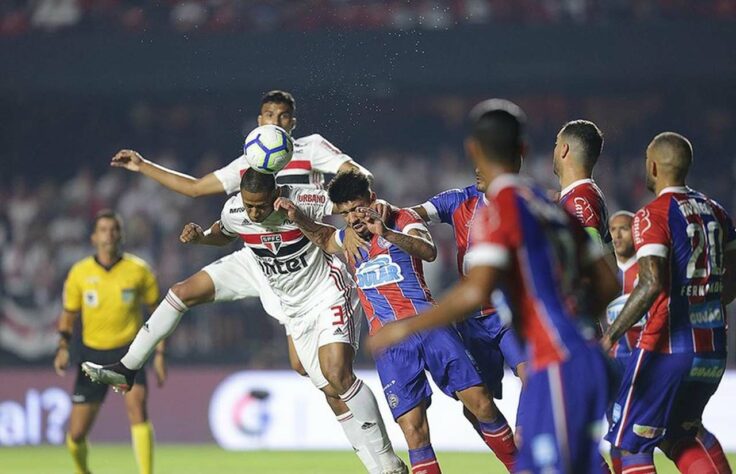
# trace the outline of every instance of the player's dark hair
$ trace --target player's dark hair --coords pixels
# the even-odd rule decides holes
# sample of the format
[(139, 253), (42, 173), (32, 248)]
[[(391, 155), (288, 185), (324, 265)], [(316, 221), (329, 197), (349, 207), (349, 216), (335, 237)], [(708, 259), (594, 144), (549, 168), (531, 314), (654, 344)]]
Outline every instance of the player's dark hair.
[(103, 219), (110, 219), (115, 220), (117, 224), (120, 231), (122, 232), (123, 228), (122, 219), (119, 214), (110, 209), (102, 209), (95, 214), (92, 225), (92, 233), (96, 230), (98, 222)]
[(604, 142), (603, 132), (592, 122), (587, 120), (576, 120), (568, 122), (564, 125), (560, 132), (561, 136), (569, 137), (576, 139), (582, 146), (585, 154), (581, 158), (585, 159), (585, 164), (592, 168), (596, 163), (601, 153)]
[(274, 174), (262, 173), (252, 168), (248, 168), (242, 175), (240, 185), (240, 189), (252, 193), (269, 193), (275, 190), (276, 185)]
[(521, 108), (512, 102), (502, 99), (489, 99), (478, 104), (472, 109), (470, 115), (471, 135), (479, 144), (487, 159), (515, 164), (520, 163), (524, 142), (524, 131), (526, 116)]
[(371, 194), (370, 183), (367, 176), (355, 170), (351, 170), (339, 173), (331, 180), (328, 186), (328, 193), (330, 200), (334, 203), (339, 204), (356, 200), (361, 198), (366, 199), (370, 199)]
[(268, 92), (262, 97), (261, 102), (261, 107), (268, 103), (287, 104), (293, 113), (296, 108), (296, 103), (294, 98), (292, 94), (288, 92), (280, 90), (273, 90)]

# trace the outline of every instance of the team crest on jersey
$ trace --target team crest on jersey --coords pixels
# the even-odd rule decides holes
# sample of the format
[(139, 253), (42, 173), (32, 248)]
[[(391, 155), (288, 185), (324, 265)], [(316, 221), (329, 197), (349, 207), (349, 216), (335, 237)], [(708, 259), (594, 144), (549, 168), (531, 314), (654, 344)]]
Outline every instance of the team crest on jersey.
[(277, 254), (282, 244), (282, 238), (280, 234), (273, 234), (269, 235), (261, 235), (261, 243), (274, 254)]
[(135, 289), (133, 288), (126, 288), (122, 290), (122, 292), (121, 296), (123, 303), (129, 304), (134, 302), (135, 298)]
[(362, 264), (356, 270), (355, 275), (358, 287), (362, 289), (369, 289), (403, 281), (403, 277), (400, 266), (392, 261), (390, 255), (380, 255)]
[(97, 307), (99, 304), (99, 300), (97, 291), (93, 290), (88, 290), (84, 292), (84, 297), (85, 305), (91, 307)]

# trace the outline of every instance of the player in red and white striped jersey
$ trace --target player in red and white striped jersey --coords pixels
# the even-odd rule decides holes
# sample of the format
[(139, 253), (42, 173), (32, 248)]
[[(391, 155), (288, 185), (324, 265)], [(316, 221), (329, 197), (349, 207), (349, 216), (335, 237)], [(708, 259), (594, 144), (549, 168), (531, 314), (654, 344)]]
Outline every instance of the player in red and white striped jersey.
[(358, 346), (360, 315), (354, 315), (358, 300), (344, 264), (321, 250), (306, 237), (284, 212), (274, 208), (278, 197), (291, 199), (303, 213), (318, 221), (333, 210), (326, 191), (305, 187), (276, 186), (274, 176), (249, 169), (242, 175), (241, 192), (227, 200), (219, 219), (206, 231), (193, 222), (184, 227), (180, 240), (184, 243), (223, 246), (240, 237), (256, 261), (254, 269), (250, 260), (226, 257), (206, 267), (186, 280), (190, 284), (176, 284), (169, 292), (134, 339), (128, 351), (116, 365), (100, 366), (84, 363), (83, 368), (93, 380), (125, 388), (132, 386), (134, 373), (141, 368), (157, 343), (172, 332), (185, 312), (193, 306), (218, 301), (239, 299), (238, 267), (253, 277), (261, 276), (257, 281), (262, 295), (271, 293), (280, 302), (282, 322), (291, 335), (297, 354), (314, 385), (332, 399), (339, 399), (348, 407), (338, 421), (356, 423), (360, 432), (350, 439), (370, 473), (407, 473), (407, 468), (394, 453), (372, 391), (353, 372), (351, 364)]
[[(112, 159), (111, 166), (123, 168), (140, 173), (181, 194), (191, 197), (198, 197), (223, 193), (230, 194), (238, 192), (241, 176), (249, 167), (243, 154), (227, 165), (200, 178), (196, 178), (164, 167), (144, 158), (135, 150), (121, 150)], [(295, 187), (323, 188), (324, 175), (350, 170), (356, 170), (372, 178), (371, 173), (320, 135), (314, 134), (295, 140), (295, 148), (291, 162), (275, 176), (278, 184), (288, 184)], [(230, 299), (239, 299), (259, 297), (267, 313), (279, 320), (284, 320), (282, 309), (278, 299), (263, 281), (263, 277), (258, 270), (258, 265), (251, 250), (243, 248), (218, 261), (219, 267), (208, 266), (214, 279), (219, 294), (225, 295)], [(263, 96), (257, 121), (259, 126), (270, 124), (279, 126), (291, 134), (298, 123), (295, 116), (296, 104), (292, 94), (274, 89)], [(353, 435), (360, 432), (360, 427), (355, 428), (346, 405), (338, 398), (327, 397), (327, 401), (353, 445), (357, 447)], [(309, 375), (297, 356), (292, 337), (287, 331), (290, 364), (294, 370), (304, 376)], [(189, 285), (191, 281), (187, 280), (181, 285)], [(363, 453), (358, 449), (359, 457)]]
[(716, 438), (702, 428), (702, 411), (720, 383), (726, 364), (726, 321), (725, 306), (733, 300), (736, 284), (736, 230), (730, 217), (721, 206), (703, 194), (684, 185), (694, 154), (687, 138), (672, 132), (665, 132), (656, 136), (646, 150), (647, 187), (658, 197), (636, 213), (632, 227), (639, 268), (639, 281), (616, 319), (603, 336), (602, 343), (606, 350), (646, 313), (647, 318), (635, 350), (630, 357), (612, 411), (612, 425), (606, 438), (622, 452), (622, 473), (654, 474), (653, 452), (656, 446), (675, 462), (681, 472), (731, 473), (722, 449)]

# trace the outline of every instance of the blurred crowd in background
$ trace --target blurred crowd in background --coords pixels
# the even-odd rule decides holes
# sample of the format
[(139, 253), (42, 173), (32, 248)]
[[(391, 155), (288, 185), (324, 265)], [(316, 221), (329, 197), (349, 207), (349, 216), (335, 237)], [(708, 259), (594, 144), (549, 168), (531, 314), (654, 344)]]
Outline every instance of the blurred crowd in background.
[[(90, 220), (100, 208), (115, 208), (125, 219), (127, 250), (148, 260), (156, 271), (162, 291), (238, 246), (222, 249), (181, 246), (177, 238), (188, 221), (207, 226), (219, 216), (225, 196), (195, 199), (180, 196), (141, 176), (109, 167), (110, 158), (120, 148), (134, 148), (151, 160), (200, 177), (239, 157), (243, 138), (256, 124), (260, 95), (270, 88), (287, 88), (296, 94), (298, 125), (294, 136), (320, 133), (373, 172), (379, 196), (404, 207), (420, 203), (442, 190), (473, 184), (473, 171), (462, 150), (467, 113), (477, 101), (499, 94), (518, 102), (529, 115), (529, 144), (524, 170), (553, 190), (559, 190), (551, 165), (556, 133), (566, 121), (583, 117), (597, 122), (607, 140), (594, 176), (607, 196), (609, 211), (635, 210), (652, 197), (644, 187), (644, 150), (653, 136), (667, 128), (687, 135), (695, 146), (695, 164), (689, 181), (736, 214), (736, 103), (730, 22), (736, 20), (735, 0), (453, 0), (387, 1), (317, 0), (296, 1), (174, 0), (0, 0), (0, 53), (7, 67), (0, 79), (0, 160), (0, 363), (49, 364), (58, 340), (56, 329), (63, 281), (72, 263), (91, 253)], [(285, 332), (253, 300), (193, 309), (170, 339), (169, 354), (176, 363), (230, 363), (252, 368), (287, 367)], [(454, 243), (449, 228), (432, 228), (441, 256), (427, 268), (429, 285), (437, 295), (455, 281)], [(701, 37), (690, 36), (689, 23)], [(360, 363), (371, 363), (361, 352)]]
[[(242, 137), (255, 125), (258, 97), (252, 97), (253, 108), (231, 108), (219, 103), (142, 102), (107, 106), (102, 117), (98, 108), (79, 104), (72, 109), (47, 105), (23, 107), (22, 119), (13, 120), (4, 153), (17, 153), (23, 164), (0, 189), (0, 360), (46, 363), (56, 347), (55, 323), (59, 312), (62, 283), (71, 264), (92, 252), (89, 240), (91, 217), (101, 208), (112, 207), (125, 217), (126, 249), (152, 263), (163, 290), (240, 245), (219, 249), (181, 245), (178, 241), (179, 231), (189, 221), (206, 226), (218, 218), (225, 196), (193, 199), (175, 194), (143, 176), (107, 166), (117, 148), (133, 147), (154, 161), (199, 177), (237, 158)], [(529, 139), (531, 146), (523, 169), (554, 190), (560, 189), (550, 168), (556, 132), (566, 120), (582, 117), (596, 121), (607, 137), (595, 177), (608, 198), (609, 211), (635, 210), (652, 197), (644, 187), (644, 148), (667, 116), (682, 115), (681, 131), (693, 139), (696, 159), (690, 182), (722, 202), (730, 211), (736, 210), (735, 164), (736, 110), (700, 100), (697, 114), (680, 114), (681, 102), (654, 95), (645, 97), (514, 97), (530, 116)], [(319, 132), (374, 173), (378, 195), (402, 207), (420, 203), (441, 190), (473, 184), (473, 170), (463, 154), (462, 143), (466, 112), (480, 97), (442, 96), (353, 104), (347, 99), (334, 101), (335, 106), (314, 100), (298, 101), (297, 114), (301, 124), (294, 135)], [(253, 368), (287, 366), (284, 331), (263, 312), (257, 299), (239, 303), (211, 305), (190, 311), (170, 340), (169, 353), (174, 361), (231, 363)], [(428, 281), (437, 295), (455, 280), (454, 242), (448, 229), (432, 228), (441, 250), (439, 260), (428, 267)], [(38, 132), (60, 119), (73, 125), (73, 134), (56, 133), (53, 140), (39, 139)]]
[(732, 21), (736, 19), (736, 3), (731, 0), (424, 0), (417, 1), (397, 0), (382, 1), (326, 0), (293, 1), (289, 0), (160, 0), (156, 1), (88, 0), (1, 0), (0, 5), (0, 35), (24, 35), (33, 30), (52, 32), (65, 30), (102, 31), (119, 30), (134, 33), (168, 30), (183, 32), (290, 31), (311, 31), (319, 29), (348, 30), (367, 30), (390, 29), (399, 31), (413, 29), (449, 29), (464, 25), (480, 25), (497, 23), (540, 24), (567, 22), (581, 23), (623, 21), (655, 21), (661, 19), (689, 20), (694, 17)]

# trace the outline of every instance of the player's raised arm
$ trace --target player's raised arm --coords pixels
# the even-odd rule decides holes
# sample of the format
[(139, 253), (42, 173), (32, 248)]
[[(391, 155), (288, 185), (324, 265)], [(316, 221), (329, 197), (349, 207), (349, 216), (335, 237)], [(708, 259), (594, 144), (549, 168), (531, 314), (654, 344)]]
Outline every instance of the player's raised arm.
[(228, 244), (234, 240), (235, 236), (230, 234), (223, 227), (220, 221), (216, 221), (207, 230), (203, 230), (202, 227), (195, 223), (189, 223), (184, 226), (179, 239), (181, 243), (190, 244), (188, 243), (203, 245), (223, 246)]
[(112, 159), (110, 165), (114, 167), (124, 168), (134, 172), (138, 172), (158, 182), (171, 190), (190, 197), (195, 197), (218, 194), (225, 192), (224, 185), (213, 172), (199, 178), (194, 177), (165, 167), (146, 159), (135, 150), (124, 149), (119, 151)]
[(342, 252), (342, 249), (335, 240), (335, 236), (336, 228), (327, 224), (317, 222), (307, 215), (294, 204), (294, 202), (287, 198), (280, 197), (275, 200), (274, 205), (275, 210), (283, 210), (287, 215), (289, 219), (293, 222), (301, 229), (305, 236), (324, 251), (330, 254), (338, 254)]
[(411, 255), (430, 262), (435, 260), (437, 255), (437, 249), (433, 242), (430, 234), (423, 225), (414, 225), (410, 224), (405, 227), (403, 232), (397, 231), (392, 229), (387, 226), (379, 213), (374, 209), (366, 207), (356, 209), (358, 216), (364, 223), (369, 231), (373, 234), (383, 238), (389, 242), (397, 246)]

